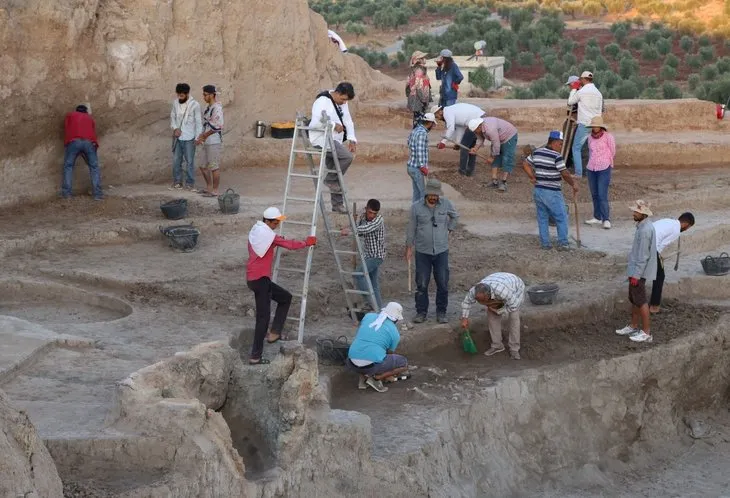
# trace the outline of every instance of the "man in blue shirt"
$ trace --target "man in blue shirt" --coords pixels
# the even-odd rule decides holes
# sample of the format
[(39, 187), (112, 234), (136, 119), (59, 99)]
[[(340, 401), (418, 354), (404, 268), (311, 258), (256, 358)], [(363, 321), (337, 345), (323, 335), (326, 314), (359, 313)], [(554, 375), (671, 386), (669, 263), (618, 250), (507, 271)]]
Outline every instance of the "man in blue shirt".
[(366, 389), (368, 385), (379, 392), (384, 392), (388, 389), (383, 384), (382, 380), (400, 375), (407, 370), (407, 361), (405, 357), (394, 353), (400, 341), (400, 335), (395, 323), (403, 319), (402, 306), (394, 302), (390, 302), (378, 313), (367, 313), (361, 322), (354, 340), (349, 349), (347, 366), (360, 375), (358, 389)]

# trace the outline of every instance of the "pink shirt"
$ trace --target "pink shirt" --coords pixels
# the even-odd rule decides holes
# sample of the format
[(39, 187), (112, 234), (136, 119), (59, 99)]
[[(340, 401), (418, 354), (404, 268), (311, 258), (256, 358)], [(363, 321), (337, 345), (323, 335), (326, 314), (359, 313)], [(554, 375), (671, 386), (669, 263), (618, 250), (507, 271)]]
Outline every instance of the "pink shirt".
[(292, 240), (288, 240), (283, 237), (276, 235), (270, 247), (263, 257), (259, 257), (254, 251), (250, 243), (248, 244), (249, 258), (247, 264), (247, 281), (251, 281), (266, 277), (271, 278), (272, 272), (272, 265), (276, 247), (282, 247), (291, 250), (301, 249), (307, 246), (304, 241)]
[(603, 171), (613, 166), (616, 149), (614, 137), (609, 133), (604, 131), (603, 135), (596, 140), (590, 133), (588, 139), (588, 144), (590, 155), (589, 160), (586, 168), (591, 171)]
[[(517, 134), (517, 129), (510, 123), (497, 117), (488, 117), (483, 119), (482, 130), (486, 139), (490, 141), (491, 145), (491, 155), (495, 157), (499, 156), (502, 144), (508, 141)], [(484, 141), (480, 136), (477, 141), (477, 143), (480, 147)]]

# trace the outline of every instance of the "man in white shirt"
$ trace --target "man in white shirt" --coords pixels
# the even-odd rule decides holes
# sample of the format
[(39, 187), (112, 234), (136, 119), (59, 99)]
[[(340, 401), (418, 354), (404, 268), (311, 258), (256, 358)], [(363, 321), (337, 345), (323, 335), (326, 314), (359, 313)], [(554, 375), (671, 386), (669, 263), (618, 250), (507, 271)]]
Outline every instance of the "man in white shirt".
[(582, 156), (582, 149), (591, 131), (590, 124), (593, 118), (602, 116), (603, 108), (603, 96), (593, 83), (593, 74), (589, 71), (584, 71), (581, 75), (580, 80), (571, 84), (571, 91), (568, 100), (568, 106), (578, 104), (577, 117), (577, 124), (571, 151), (576, 177), (583, 177)]
[(689, 212), (685, 212), (677, 219), (661, 219), (654, 222), (653, 224), (656, 236), (657, 263), (657, 273), (652, 288), (649, 311), (652, 313), (659, 313), (665, 274), (663, 260), (661, 253), (673, 242), (679, 239), (681, 233), (687, 230), (693, 226), (695, 222), (693, 214)]
[(173, 132), (172, 150), (173, 154), (173, 189), (183, 189), (182, 172), (182, 160), (186, 160), (185, 181), (185, 189), (194, 190), (195, 178), (194, 160), (195, 154), (195, 140), (202, 131), (202, 119), (200, 106), (190, 94), (190, 86), (185, 83), (178, 83), (175, 88), (177, 99), (173, 101), (170, 117), (170, 126)]
[(343, 53), (349, 52), (345, 44), (343, 40), (337, 33), (332, 30), (328, 30), (328, 36), (331, 41), (338, 46), (339, 50)]
[[(476, 105), (465, 103), (457, 103), (447, 107), (435, 106), (432, 110), (437, 120), (445, 122), (446, 130), (441, 141), (438, 145), (438, 149), (442, 149), (446, 148), (447, 142), (454, 143), (453, 149), (460, 150), (459, 174), (467, 176), (473, 176), (476, 159), (476, 155), (469, 154), (469, 150), (476, 145), (477, 138), (475, 133), (468, 129), (468, 124), (470, 120), (478, 118), (486, 117), (486, 112)], [(461, 148), (458, 144), (465, 145), (466, 149)]]
[[(325, 147), (325, 136), (324, 127), (328, 117), (333, 132), (335, 151), (343, 176), (351, 165), (356, 149), (355, 127), (347, 103), (355, 97), (353, 85), (348, 82), (340, 82), (334, 90), (321, 92), (317, 97), (312, 108), (309, 136), (312, 145), (321, 148)], [(329, 173), (325, 179), (325, 184), (330, 189), (333, 213), (346, 213), (340, 184), (336, 173)], [(328, 151), (326, 162), (328, 169), (334, 170), (335, 166), (332, 151)], [(324, 113), (327, 118), (322, 118)], [(348, 142), (345, 148), (344, 142)]]

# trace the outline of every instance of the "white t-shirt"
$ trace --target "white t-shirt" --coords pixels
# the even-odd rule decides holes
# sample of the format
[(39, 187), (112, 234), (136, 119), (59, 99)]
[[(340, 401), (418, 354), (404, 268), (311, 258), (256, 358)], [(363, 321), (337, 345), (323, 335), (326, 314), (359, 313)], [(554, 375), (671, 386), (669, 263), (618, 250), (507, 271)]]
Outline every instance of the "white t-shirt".
[[(485, 115), (485, 111), (475, 105), (467, 103), (458, 103), (443, 108), (443, 113), (446, 129), (444, 136), (450, 140), (459, 144), (469, 121), (473, 119), (479, 118)], [(446, 143), (446, 139), (441, 141)]]
[(666, 247), (679, 238), (681, 231), (681, 225), (679, 219), (662, 219), (654, 222), (653, 224), (656, 236), (656, 244), (657, 252), (661, 254)]
[(593, 83), (588, 83), (578, 90), (572, 90), (568, 99), (568, 105), (578, 104), (577, 118), (577, 122), (585, 126), (589, 126), (593, 118), (602, 115), (603, 105), (603, 98), (601, 93)]
[[(324, 147), (324, 132), (317, 129), (325, 130), (321, 122), (323, 110), (330, 119), (330, 125), (334, 128), (335, 124), (340, 124), (340, 120), (332, 102), (328, 97), (323, 96), (317, 98), (312, 106), (310, 127), (309, 136), (311, 144), (315, 146)], [(348, 141), (353, 142), (357, 141), (355, 134), (355, 128), (347, 102), (340, 107), (343, 116), (342, 123), (346, 129)], [(344, 133), (333, 132), (333, 137), (335, 141), (343, 143)]]

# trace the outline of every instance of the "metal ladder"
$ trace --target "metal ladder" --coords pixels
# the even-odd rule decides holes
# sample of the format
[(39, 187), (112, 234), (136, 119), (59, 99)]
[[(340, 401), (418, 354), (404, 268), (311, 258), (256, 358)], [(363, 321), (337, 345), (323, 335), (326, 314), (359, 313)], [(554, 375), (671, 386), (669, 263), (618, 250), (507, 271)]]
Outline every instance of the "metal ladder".
[[(378, 311), (371, 280), (367, 271), (362, 246), (353, 215), (350, 211), (343, 175), (336, 154), (332, 154), (335, 170), (328, 170), (326, 164), (327, 151), (335, 151), (332, 124), (325, 112), (320, 120), (324, 126), (325, 145), (323, 149), (312, 146), (307, 133), (313, 129), (320, 131), (323, 129), (306, 126), (303, 115), (297, 114), (288, 167), (283, 204), (283, 212), (288, 215), (294, 214), (289, 209), (291, 203), (307, 203), (312, 205), (311, 219), (307, 221), (287, 219), (283, 220), (279, 227), (279, 235), (283, 236), (289, 227), (309, 227), (309, 235), (316, 235), (319, 208), (327, 237), (335, 260), (340, 281), (351, 317), (355, 321), (358, 312), (365, 311), (356, 305), (356, 296), (366, 296), (373, 310)], [(349, 249), (340, 249), (336, 241), (344, 239), (339, 230), (332, 230), (324, 200), (323, 185), (325, 177), (332, 172), (336, 172), (344, 201), (346, 215), (350, 225), (350, 234), (346, 237), (352, 244)], [(304, 268), (281, 266), (282, 250), (277, 251), (272, 278), (274, 282), (278, 281), (279, 273), (286, 273), (303, 276), (302, 293), (291, 293), (294, 297), (300, 299), (300, 307), (298, 316), (290, 316), (286, 319), (298, 323), (298, 343), (303, 342), (307, 300), (314, 247), (308, 247)], [(294, 180), (312, 180), (315, 187), (315, 197), (301, 197), (292, 195)], [(356, 287), (350, 288), (347, 283), (345, 276), (364, 276), (366, 284), (367, 291), (360, 291)], [(343, 257), (348, 255), (359, 258), (360, 266), (364, 271), (359, 272), (344, 268)], [(304, 156), (307, 168), (303, 172), (295, 167), (299, 156)], [(314, 163), (313, 156), (319, 156), (319, 166)]]

